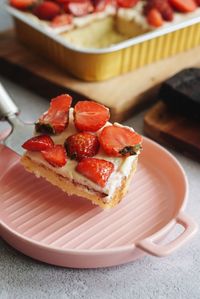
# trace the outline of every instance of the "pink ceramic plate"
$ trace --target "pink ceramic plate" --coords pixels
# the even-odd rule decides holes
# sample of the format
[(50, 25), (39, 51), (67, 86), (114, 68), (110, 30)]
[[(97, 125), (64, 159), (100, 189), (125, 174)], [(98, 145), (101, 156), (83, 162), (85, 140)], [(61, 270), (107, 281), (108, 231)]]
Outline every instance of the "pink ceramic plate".
[[(127, 196), (115, 209), (104, 211), (83, 199), (68, 196), (42, 179), (37, 179), (34, 175), (27, 173), (19, 163), (19, 157), (7, 148), (1, 146), (0, 159), (0, 231), (2, 237), (12, 246), (27, 255), (44, 262), (66, 267), (89, 268), (111, 266), (132, 261), (147, 253), (157, 256), (164, 256), (169, 254), (179, 247), (194, 234), (197, 228), (195, 223), (183, 212), (187, 196), (187, 181), (184, 173), (178, 162), (165, 149), (148, 139), (144, 138), (144, 150), (141, 155), (137, 171), (133, 179)], [(184, 231), (176, 239), (165, 245), (158, 244), (176, 224), (182, 224)]]

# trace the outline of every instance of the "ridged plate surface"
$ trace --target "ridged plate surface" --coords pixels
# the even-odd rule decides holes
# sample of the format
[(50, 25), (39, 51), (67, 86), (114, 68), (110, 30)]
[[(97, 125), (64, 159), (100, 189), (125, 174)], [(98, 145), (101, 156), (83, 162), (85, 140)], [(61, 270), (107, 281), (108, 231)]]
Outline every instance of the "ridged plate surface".
[[(183, 188), (176, 188), (182, 184), (182, 173), (173, 157), (159, 146), (144, 138), (144, 149), (140, 157), (137, 171), (132, 181), (128, 194), (116, 208), (104, 211), (84, 199), (66, 195), (57, 188), (52, 186), (43, 179), (39, 179), (25, 171), (19, 162), (19, 157), (6, 148), (2, 148), (0, 154), (0, 216), (2, 236), (12, 245), (26, 254), (46, 262), (71, 267), (94, 267), (110, 265), (126, 262), (136, 258), (134, 244), (158, 231), (173, 219), (183, 204), (185, 194)], [(130, 248), (129, 256), (114, 260), (114, 254)], [(84, 258), (88, 258), (96, 253), (100, 254), (97, 259), (84, 264)], [(113, 261), (103, 262), (104, 256), (113, 253)], [(72, 259), (67, 256), (68, 252), (79, 255), (79, 259)], [(65, 256), (65, 260), (56, 260), (60, 251)], [(41, 247), (44, 252), (40, 252)], [(45, 258), (45, 248), (47, 253)], [(56, 256), (51, 256), (54, 252)], [(82, 257), (83, 261), (79, 262)]]

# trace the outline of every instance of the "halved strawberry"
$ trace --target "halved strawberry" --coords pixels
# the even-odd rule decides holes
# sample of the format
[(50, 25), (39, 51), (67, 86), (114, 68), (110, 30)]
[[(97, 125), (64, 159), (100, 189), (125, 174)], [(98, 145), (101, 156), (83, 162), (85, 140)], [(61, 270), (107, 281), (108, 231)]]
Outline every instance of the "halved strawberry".
[(163, 19), (161, 14), (157, 9), (153, 8), (151, 9), (150, 9), (147, 15), (147, 18), (148, 22), (151, 26), (158, 27), (162, 26), (163, 24)]
[(104, 187), (107, 181), (114, 169), (114, 164), (108, 161), (102, 159), (90, 158), (86, 158), (79, 162), (76, 168), (76, 170), (90, 180), (102, 187)]
[(63, 14), (56, 16), (51, 22), (51, 26), (54, 27), (59, 27), (71, 24), (73, 19), (73, 17), (69, 14)]
[(67, 157), (66, 152), (64, 146), (60, 145), (53, 145), (55, 146), (47, 150), (43, 151), (41, 151), (41, 153), (45, 160), (50, 164), (55, 167), (60, 167), (64, 166), (67, 162)]
[(33, 14), (37, 16), (39, 19), (46, 20), (51, 20), (55, 17), (61, 13), (61, 9), (59, 5), (57, 3), (50, 1), (45, 1), (36, 6), (34, 10), (33, 9)]
[(10, 5), (20, 10), (26, 10), (33, 7), (36, 4), (37, 0), (10, 0)]
[(61, 133), (66, 128), (68, 124), (69, 114), (69, 109), (71, 105), (72, 99), (68, 94), (63, 94), (51, 100), (50, 107), (47, 112), (44, 113), (39, 119), (35, 126), (37, 132), (40, 132), (48, 134), (52, 134)]
[(127, 8), (131, 8), (135, 6), (139, 1), (140, 0), (117, 0), (117, 3), (119, 7)]
[(95, 102), (89, 101), (81, 101), (76, 104), (74, 108), (75, 125), (78, 131), (86, 131), (95, 132), (104, 126), (107, 121), (109, 120), (110, 116), (109, 109), (102, 105)]
[(180, 12), (184, 13), (191, 12), (195, 10), (196, 10), (197, 6), (196, 2), (194, 1), (196, 0), (169, 0), (169, 2), (173, 8)]
[(94, 135), (90, 133), (85, 132), (81, 132), (76, 134), (75, 134), (68, 137), (65, 142), (65, 146), (68, 156), (72, 159), (74, 159), (78, 161), (82, 160), (83, 158), (90, 157), (96, 155), (99, 149), (99, 142), (97, 136)]
[(101, 132), (99, 136), (99, 141), (105, 152), (110, 156), (120, 157), (125, 156), (135, 155), (141, 148), (142, 136), (133, 131), (128, 128), (120, 126), (114, 125), (111, 126), (106, 126)]
[(47, 150), (53, 148), (54, 144), (54, 143), (50, 136), (46, 135), (41, 135), (33, 137), (25, 142), (22, 146), (25, 149), (31, 151), (38, 151)]
[(94, 10), (94, 8), (90, 0), (81, 0), (79, 1), (70, 1), (70, 2), (65, 4), (64, 7), (64, 11), (71, 14), (76, 17), (78, 17), (86, 15)]

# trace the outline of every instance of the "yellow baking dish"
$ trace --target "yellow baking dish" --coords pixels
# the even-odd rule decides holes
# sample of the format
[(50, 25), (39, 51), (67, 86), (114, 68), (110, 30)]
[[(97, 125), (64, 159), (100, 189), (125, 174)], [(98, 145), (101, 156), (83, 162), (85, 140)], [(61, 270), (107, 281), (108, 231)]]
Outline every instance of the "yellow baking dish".
[(27, 45), (52, 61), (75, 76), (83, 80), (90, 81), (99, 81), (108, 79), (133, 70), (190, 49), (196, 46), (200, 45), (200, 12), (194, 17), (185, 17), (184, 21), (164, 27), (124, 41), (109, 47), (97, 49), (78, 48), (66, 41), (58, 34), (53, 34), (39, 25), (39, 23), (35, 23), (18, 10), (8, 6), (8, 11), (14, 18), (17, 35), (20, 41)]

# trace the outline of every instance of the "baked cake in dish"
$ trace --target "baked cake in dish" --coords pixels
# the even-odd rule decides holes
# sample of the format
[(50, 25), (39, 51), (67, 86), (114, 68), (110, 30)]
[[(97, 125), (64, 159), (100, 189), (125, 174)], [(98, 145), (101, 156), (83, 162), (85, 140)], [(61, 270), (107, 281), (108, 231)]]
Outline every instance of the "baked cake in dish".
[(194, 17), (200, 15), (200, 0), (47, 0), (43, 1), (37, 0), (10, 0), (10, 6), (22, 11), (20, 13), (35, 23), (39, 24), (40, 27), (52, 34), (60, 36), (66, 42), (78, 47), (89, 48), (103, 48), (143, 34), (161, 27), (165, 27), (172, 23), (178, 23), (188, 17)]
[(112, 208), (120, 202), (126, 193), (132, 177), (136, 169), (138, 157), (142, 148), (142, 137), (131, 128), (117, 123), (111, 124), (109, 121), (110, 114), (109, 109), (102, 105), (92, 101), (82, 101), (77, 103), (74, 108), (70, 108), (72, 99), (69, 95), (61, 95), (52, 99), (48, 111), (43, 114), (36, 123), (34, 137), (26, 141), (22, 146), (26, 151), (21, 159), (21, 162), (25, 169), (33, 173), (38, 177), (42, 177), (68, 194), (86, 198), (102, 208)]

